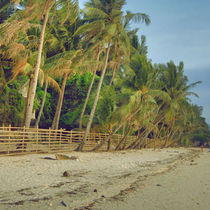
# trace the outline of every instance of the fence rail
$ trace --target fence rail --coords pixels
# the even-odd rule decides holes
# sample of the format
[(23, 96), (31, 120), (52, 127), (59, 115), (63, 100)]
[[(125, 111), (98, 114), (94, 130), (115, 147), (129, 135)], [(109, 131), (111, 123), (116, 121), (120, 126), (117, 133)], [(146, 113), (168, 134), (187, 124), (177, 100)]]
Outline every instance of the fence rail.
[[(0, 156), (11, 155), (29, 154), (36, 153), (45, 153), (66, 152), (73, 151), (78, 145), (81, 141), (84, 135), (84, 131), (67, 131), (62, 129), (58, 130), (44, 129), (33, 128), (17, 127), (12, 127), (10, 126), (6, 127), (2, 126), (4, 127), (0, 127)], [(84, 149), (87, 150), (92, 148), (96, 146), (101, 140), (105, 138), (109, 134), (101, 133), (89, 133)], [(123, 136), (120, 135), (112, 135), (112, 144), (117, 144)], [(105, 149), (103, 146), (101, 150)]]

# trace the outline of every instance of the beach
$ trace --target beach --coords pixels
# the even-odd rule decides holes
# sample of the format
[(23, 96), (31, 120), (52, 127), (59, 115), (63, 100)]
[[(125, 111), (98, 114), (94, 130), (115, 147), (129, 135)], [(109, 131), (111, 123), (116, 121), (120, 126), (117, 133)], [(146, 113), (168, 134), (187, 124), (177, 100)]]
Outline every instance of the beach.
[[(55, 160), (55, 154), (39, 154), (19, 156), (0, 157), (0, 209), (35, 209), (122, 209), (209, 209), (210, 203), (210, 153), (206, 148), (202, 154), (199, 149), (189, 148), (168, 148), (166, 149), (148, 149), (128, 151), (88, 153), (77, 152), (65, 153), (68, 157), (74, 157), (73, 159), (61, 160)], [(63, 175), (66, 170), (68, 176)]]

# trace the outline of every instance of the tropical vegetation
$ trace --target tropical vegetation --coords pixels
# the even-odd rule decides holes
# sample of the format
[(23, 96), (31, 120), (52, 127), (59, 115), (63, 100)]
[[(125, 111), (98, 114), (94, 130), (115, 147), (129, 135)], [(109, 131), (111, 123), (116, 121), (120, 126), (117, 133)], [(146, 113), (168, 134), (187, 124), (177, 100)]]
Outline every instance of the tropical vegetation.
[[(79, 8), (77, 0), (1, 0), (0, 6), (0, 124), (10, 124), (14, 126), (36, 127), (57, 129), (62, 128), (69, 130), (74, 129), (85, 130), (83, 139), (76, 150), (81, 151), (86, 142), (87, 137), (90, 131), (109, 133), (93, 150), (97, 150), (106, 143), (108, 151), (112, 144), (112, 135), (121, 133), (122, 137), (116, 146), (114, 150), (129, 149), (134, 149), (146, 147), (148, 143), (148, 139), (161, 142), (160, 147), (170, 146), (175, 144), (184, 145), (209, 142), (210, 136), (208, 125), (202, 115), (202, 108), (190, 102), (191, 97), (199, 97), (191, 89), (201, 82), (189, 83), (188, 79), (184, 72), (184, 63), (180, 62), (177, 66), (172, 60), (165, 64), (153, 64), (147, 55), (146, 37), (142, 35), (139, 40), (137, 33), (139, 29), (131, 29), (130, 25), (134, 23), (150, 25), (150, 17), (144, 13), (133, 13), (129, 11), (124, 11), (125, 0), (88, 0), (83, 10)], [(132, 141), (128, 143), (128, 136), (135, 136)]]

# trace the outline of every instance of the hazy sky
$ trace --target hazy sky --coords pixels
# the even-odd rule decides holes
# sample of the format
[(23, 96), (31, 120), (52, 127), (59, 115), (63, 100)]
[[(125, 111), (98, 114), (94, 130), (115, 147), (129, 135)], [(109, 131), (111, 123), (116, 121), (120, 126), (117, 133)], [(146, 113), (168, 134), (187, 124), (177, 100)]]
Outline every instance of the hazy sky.
[[(127, 0), (124, 9), (129, 10), (134, 13), (139, 12), (145, 13), (149, 15), (151, 19), (151, 24), (147, 26), (140, 24), (134, 26), (140, 28), (139, 33), (139, 38), (142, 34), (146, 35), (148, 50), (148, 57), (155, 63), (165, 63), (172, 60), (178, 65), (180, 61), (183, 61), (185, 66), (184, 71), (188, 77), (190, 83), (201, 80), (203, 82), (192, 90), (198, 94), (201, 98), (192, 97), (192, 102), (204, 107), (203, 115), (210, 125), (210, 0), (153, 0)], [(82, 6), (86, 0), (79, 0), (80, 5)]]

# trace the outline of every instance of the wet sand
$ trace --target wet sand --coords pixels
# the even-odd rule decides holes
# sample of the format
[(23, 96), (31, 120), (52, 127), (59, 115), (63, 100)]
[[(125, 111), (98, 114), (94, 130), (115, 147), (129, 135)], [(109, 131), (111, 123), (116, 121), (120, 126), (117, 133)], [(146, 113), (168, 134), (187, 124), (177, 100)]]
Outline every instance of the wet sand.
[[(136, 151), (127, 151), (107, 153), (64, 153), (69, 156), (76, 156), (78, 160), (51, 160), (56, 156), (52, 154), (29, 155), (13, 157), (0, 157), (0, 210), (9, 209), (33, 210), (38, 209), (111, 209), (189, 209), (209, 209), (210, 193), (210, 153), (206, 150), (202, 153), (194, 149), (176, 148), (172, 149), (153, 150), (151, 149)], [(71, 175), (68, 177), (64, 177), (63, 172), (67, 170)], [(52, 159), (43, 159), (47, 157)]]

